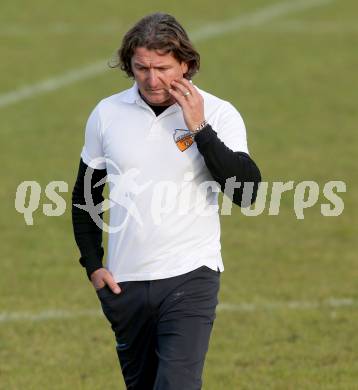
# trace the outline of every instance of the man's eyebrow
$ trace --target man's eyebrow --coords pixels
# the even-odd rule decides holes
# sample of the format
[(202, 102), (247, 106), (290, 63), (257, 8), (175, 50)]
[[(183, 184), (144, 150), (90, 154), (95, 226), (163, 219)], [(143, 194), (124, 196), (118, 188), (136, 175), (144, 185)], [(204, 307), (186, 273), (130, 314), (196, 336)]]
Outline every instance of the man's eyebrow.
[[(139, 62), (135, 61), (134, 60), (134, 65), (137, 66), (145, 67), (147, 68), (148, 66)], [(171, 67), (171, 65), (169, 64), (156, 64), (158, 65), (154, 65), (154, 67)]]

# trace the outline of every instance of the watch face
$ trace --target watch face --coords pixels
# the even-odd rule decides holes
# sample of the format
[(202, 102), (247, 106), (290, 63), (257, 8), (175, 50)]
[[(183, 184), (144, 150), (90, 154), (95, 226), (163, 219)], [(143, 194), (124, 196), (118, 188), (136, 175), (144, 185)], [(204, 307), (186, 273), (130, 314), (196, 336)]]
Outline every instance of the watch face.
[(175, 129), (173, 136), (175, 142), (180, 151), (184, 151), (192, 145), (194, 141), (192, 136), (189, 130), (185, 129)]

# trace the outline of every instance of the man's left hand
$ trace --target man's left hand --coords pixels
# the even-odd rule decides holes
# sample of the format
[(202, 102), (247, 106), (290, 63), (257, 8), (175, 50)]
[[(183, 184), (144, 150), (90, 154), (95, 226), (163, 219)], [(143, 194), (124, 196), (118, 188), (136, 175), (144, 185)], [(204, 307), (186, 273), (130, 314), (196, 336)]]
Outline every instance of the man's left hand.
[(170, 87), (169, 92), (175, 99), (182, 109), (185, 122), (187, 126), (190, 131), (194, 131), (205, 119), (204, 114), (204, 99), (194, 86), (186, 79), (182, 78), (177, 80), (172, 81)]

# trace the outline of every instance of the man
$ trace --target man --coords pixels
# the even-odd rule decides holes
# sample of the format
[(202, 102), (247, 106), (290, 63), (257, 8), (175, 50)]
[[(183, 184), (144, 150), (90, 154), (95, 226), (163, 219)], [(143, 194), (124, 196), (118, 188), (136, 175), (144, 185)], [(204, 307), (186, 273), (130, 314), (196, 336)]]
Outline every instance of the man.
[[(248, 154), (245, 126), (239, 113), (231, 104), (197, 88), (190, 80), (199, 69), (200, 58), (181, 25), (171, 15), (156, 13), (143, 18), (125, 35), (118, 53), (118, 66), (135, 80), (133, 87), (103, 100), (95, 107), (88, 120), (77, 180), (73, 192), (73, 224), (76, 241), (81, 253), (80, 263), (84, 266), (101, 302), (102, 308), (114, 331), (118, 356), (127, 389), (184, 390), (201, 389), (204, 361), (215, 316), (221, 273), (224, 269), (220, 252), (220, 226), (217, 208), (218, 192), (215, 182), (229, 194), (225, 185), (234, 179), (233, 202), (241, 206), (250, 204), (255, 200), (258, 184), (261, 179), (259, 170)], [(96, 206), (104, 200), (102, 193), (106, 176), (110, 183), (110, 222), (107, 264), (102, 266), (103, 253), (101, 224), (95, 222), (85, 194), (86, 180), (90, 177), (90, 194)], [(252, 182), (249, 200), (245, 197), (244, 182)]]

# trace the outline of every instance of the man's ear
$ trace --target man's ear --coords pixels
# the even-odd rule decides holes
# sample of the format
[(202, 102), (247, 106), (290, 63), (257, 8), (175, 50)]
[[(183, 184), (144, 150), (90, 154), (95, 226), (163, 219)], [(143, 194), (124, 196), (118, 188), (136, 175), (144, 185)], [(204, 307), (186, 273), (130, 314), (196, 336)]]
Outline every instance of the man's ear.
[(187, 63), (186, 62), (182, 62), (181, 64), (182, 74), (183, 72), (183, 77), (187, 78), (186, 75), (189, 69), (189, 67)]

